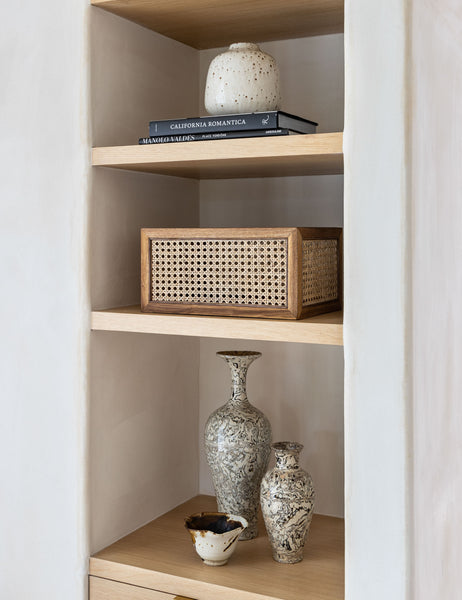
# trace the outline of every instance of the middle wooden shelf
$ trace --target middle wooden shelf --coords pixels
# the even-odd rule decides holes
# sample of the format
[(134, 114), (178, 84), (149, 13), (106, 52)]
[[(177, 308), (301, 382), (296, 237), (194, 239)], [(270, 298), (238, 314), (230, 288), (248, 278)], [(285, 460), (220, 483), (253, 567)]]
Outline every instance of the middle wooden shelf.
[(111, 309), (92, 311), (91, 326), (93, 330), (192, 336), (201, 337), (274, 341), (332, 345), (343, 346), (343, 315), (341, 311), (324, 314), (301, 320), (285, 320), (267, 319), (156, 314), (142, 313), (139, 306), (132, 306)]
[(338, 174), (343, 173), (343, 134), (340, 132), (330, 133), (232, 139), (228, 140), (214, 140), (161, 144), (103, 147), (93, 148), (92, 165), (160, 174), (203, 179), (210, 179)]

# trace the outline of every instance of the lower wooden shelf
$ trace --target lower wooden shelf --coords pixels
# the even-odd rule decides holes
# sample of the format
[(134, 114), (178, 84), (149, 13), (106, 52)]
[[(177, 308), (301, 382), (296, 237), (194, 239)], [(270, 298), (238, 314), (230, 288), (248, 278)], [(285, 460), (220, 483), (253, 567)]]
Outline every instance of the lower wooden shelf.
[[(344, 523), (342, 519), (317, 515), (313, 519), (303, 561), (294, 565), (283, 565), (272, 560), (270, 546), (262, 525), (260, 535), (254, 540), (240, 542), (228, 564), (222, 567), (209, 567), (203, 564), (194, 549), (189, 535), (183, 526), (185, 516), (205, 510), (216, 510), (215, 498), (208, 496), (198, 496), (125, 537), (90, 558), (90, 576), (157, 591), (160, 597), (166, 594), (200, 600), (337, 600), (344, 599)], [(152, 598), (147, 594), (133, 597)], [(120, 595), (128, 600), (131, 596)]]
[(93, 330), (145, 333), (235, 339), (269, 341), (279, 341), (343, 346), (343, 312), (334, 312), (296, 321), (286, 320), (243, 318), (156, 314), (142, 313), (139, 306), (132, 306), (112, 309), (92, 311), (91, 326)]

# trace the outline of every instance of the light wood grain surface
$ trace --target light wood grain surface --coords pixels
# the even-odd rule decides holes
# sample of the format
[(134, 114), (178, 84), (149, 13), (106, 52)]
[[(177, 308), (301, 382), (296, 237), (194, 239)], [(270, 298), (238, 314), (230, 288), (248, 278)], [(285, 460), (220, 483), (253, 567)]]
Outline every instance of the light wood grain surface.
[(224, 46), (237, 41), (253, 41), (258, 42), (343, 32), (344, 0), (229, 0), (225, 1), (209, 0), (92, 0), (92, 4), (135, 22), (167, 36), (199, 49)]
[(122, 169), (203, 179), (285, 176), (327, 174), (336, 174), (343, 173), (343, 134), (339, 132), (319, 134), (292, 135), (275, 138), (249, 138), (176, 143), (156, 145), (143, 145), (104, 147), (95, 147), (92, 152), (92, 166), (103, 166)]
[(225, 567), (206, 567), (196, 554), (183, 523), (186, 516), (193, 513), (216, 508), (215, 499), (209, 496), (198, 496), (98, 553), (90, 559), (90, 574), (96, 576), (202, 600), (333, 600), (344, 599), (344, 525), (342, 519), (315, 515), (305, 549), (304, 561), (295, 565), (283, 565), (273, 561), (268, 540), (263, 530), (256, 539), (239, 543), (235, 553)]
[(343, 313), (339, 311), (296, 321), (245, 318), (155, 314), (142, 313), (139, 306), (131, 306), (103, 310), (93, 311), (91, 318), (91, 326), (93, 330), (192, 336), (231, 339), (292, 342), (343, 346)]
[(90, 576), (89, 581), (89, 600), (194, 600), (188, 598), (157, 591), (106, 579)]

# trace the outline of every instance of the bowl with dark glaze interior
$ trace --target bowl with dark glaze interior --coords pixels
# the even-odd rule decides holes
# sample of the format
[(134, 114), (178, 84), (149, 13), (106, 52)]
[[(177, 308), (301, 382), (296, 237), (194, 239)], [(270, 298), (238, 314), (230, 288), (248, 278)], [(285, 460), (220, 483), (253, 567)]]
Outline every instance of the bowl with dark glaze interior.
[(235, 549), (240, 535), (248, 525), (247, 520), (243, 517), (220, 512), (204, 512), (191, 515), (185, 519), (185, 525), (191, 536), (194, 545), (197, 552), (205, 564), (211, 566), (220, 566), (225, 565)]

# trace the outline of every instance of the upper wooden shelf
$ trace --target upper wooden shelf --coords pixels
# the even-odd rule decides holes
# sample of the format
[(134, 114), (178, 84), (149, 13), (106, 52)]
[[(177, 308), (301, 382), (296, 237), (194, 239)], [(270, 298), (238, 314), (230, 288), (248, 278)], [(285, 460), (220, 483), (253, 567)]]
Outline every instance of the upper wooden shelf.
[(142, 313), (139, 306), (133, 306), (97, 311), (92, 311), (91, 326), (93, 330), (192, 336), (203, 337), (268, 341), (276, 341), (332, 345), (343, 345), (343, 316), (341, 312), (334, 312), (296, 321), (288, 320), (181, 315)]
[(335, 133), (292, 135), (269, 138), (247, 138), (148, 145), (101, 147), (94, 148), (92, 154), (92, 165), (201, 179), (310, 175), (337, 174), (343, 173), (343, 135), (340, 131)]
[(279, 564), (272, 560), (270, 545), (261, 522), (259, 537), (240, 543), (226, 566), (213, 568), (205, 566), (195, 552), (190, 537), (183, 524), (185, 516), (207, 510), (216, 510), (215, 498), (208, 496), (198, 496), (116, 542), (90, 559), (90, 576), (122, 582), (131, 586), (138, 586), (145, 589), (145, 595), (135, 596), (141, 598), (159, 597), (148, 595), (146, 590), (154, 589), (165, 593), (203, 600), (331, 600), (342, 600), (344, 596), (344, 521), (337, 518), (314, 515), (305, 549), (304, 561), (294, 565)]
[(92, 0), (92, 4), (174, 39), (199, 49), (225, 46), (235, 42), (249, 41), (256, 42), (320, 35), (343, 32), (344, 22), (344, 0), (229, 0), (225, 1), (213, 0)]

